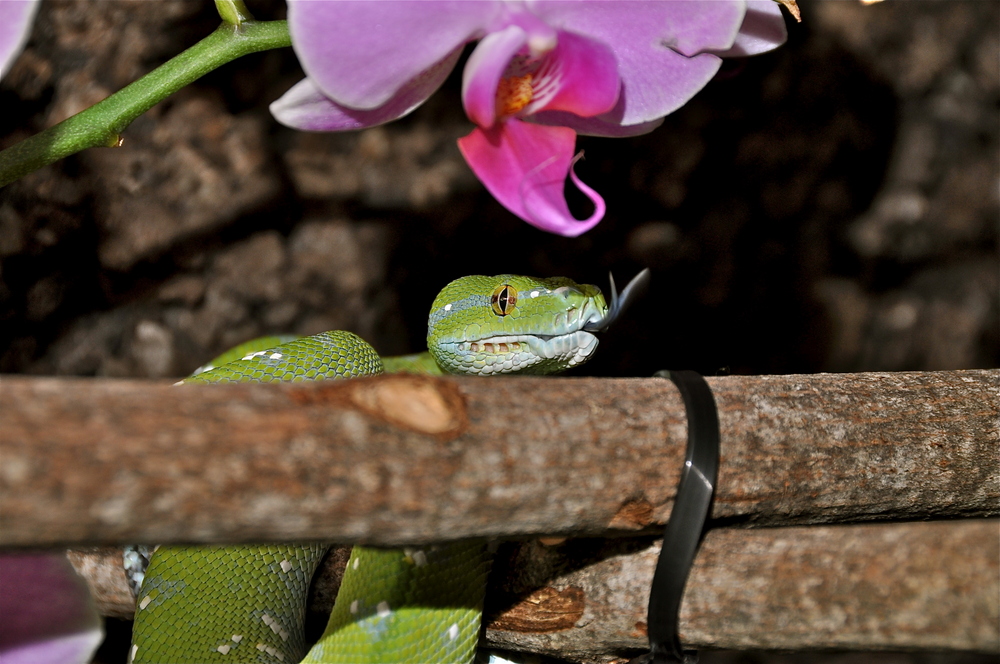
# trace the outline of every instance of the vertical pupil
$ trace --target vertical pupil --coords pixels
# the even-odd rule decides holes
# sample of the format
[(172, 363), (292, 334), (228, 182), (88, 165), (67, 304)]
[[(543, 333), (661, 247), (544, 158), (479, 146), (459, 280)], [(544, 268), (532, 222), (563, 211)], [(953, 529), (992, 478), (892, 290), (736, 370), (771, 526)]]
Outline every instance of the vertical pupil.
[(508, 304), (508, 288), (505, 286), (501, 291), (498, 297), (498, 303), (500, 308), (502, 312), (506, 313)]

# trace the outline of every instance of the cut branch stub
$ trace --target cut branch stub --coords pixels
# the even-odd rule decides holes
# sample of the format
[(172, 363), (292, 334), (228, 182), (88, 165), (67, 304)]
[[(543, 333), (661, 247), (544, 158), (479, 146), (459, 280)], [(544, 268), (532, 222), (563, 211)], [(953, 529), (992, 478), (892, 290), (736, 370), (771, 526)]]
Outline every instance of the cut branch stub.
[[(390, 545), (417, 544), (458, 538), (620, 534), (663, 525), (669, 515), (686, 441), (684, 410), (673, 384), (663, 379), (385, 377), (326, 383), (171, 387), (162, 382), (4, 377), (0, 384), (0, 547), (78, 544), (322, 540)], [(1000, 467), (996, 462), (999, 370), (984, 371), (709, 378), (720, 410), (722, 457), (713, 517), (770, 525), (997, 515), (1000, 510)], [(537, 404), (513, 410), (497, 404)]]

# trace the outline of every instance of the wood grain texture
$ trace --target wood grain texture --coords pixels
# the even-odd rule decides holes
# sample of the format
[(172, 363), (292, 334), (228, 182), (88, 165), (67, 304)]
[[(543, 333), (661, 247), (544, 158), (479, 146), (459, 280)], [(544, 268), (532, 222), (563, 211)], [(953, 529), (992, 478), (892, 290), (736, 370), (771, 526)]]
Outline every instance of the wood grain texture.
[[(681, 633), (686, 645), (735, 649), (913, 649), (997, 652), (1000, 646), (1000, 520), (967, 519), (955, 521), (747, 529), (724, 528), (709, 533), (691, 570), (681, 614)], [(553, 548), (535, 542), (505, 544), (498, 553), (487, 593), (486, 642), (496, 647), (535, 651), (583, 661), (604, 661), (627, 655), (645, 645), (646, 602), (660, 544), (650, 537), (609, 540), (571, 540)], [(122, 574), (120, 549), (72, 552), (69, 557), (89, 581), (102, 614), (130, 618), (135, 608)], [(347, 557), (336, 551), (325, 561), (314, 584), (309, 610), (324, 615), (330, 611)]]
[[(654, 529), (668, 518), (686, 442), (685, 412), (674, 386), (666, 379), (516, 378), (440, 378), (389, 376), (329, 383), (172, 387), (164, 383), (118, 380), (5, 377), (0, 382), (0, 546), (192, 542), (321, 540), (396, 545), (472, 537), (522, 537), (534, 535), (601, 535)], [(722, 426), (722, 456), (713, 518), (764, 525), (987, 516), (1000, 514), (998, 370), (711, 378)]]
[[(975, 520), (937, 522), (714, 530), (708, 533), (691, 571), (680, 616), (682, 642), (691, 646), (746, 650), (854, 649), (858, 650), (905, 649), (1000, 652), (1000, 520)], [(658, 541), (572, 541), (553, 550), (536, 544), (524, 545), (500, 561), (488, 597), (487, 641), (497, 646), (589, 661), (623, 656), (645, 647), (648, 591), (659, 552)], [(552, 618), (534, 609), (531, 599), (540, 593), (564, 594), (571, 590), (583, 611), (571, 628), (543, 629)]]

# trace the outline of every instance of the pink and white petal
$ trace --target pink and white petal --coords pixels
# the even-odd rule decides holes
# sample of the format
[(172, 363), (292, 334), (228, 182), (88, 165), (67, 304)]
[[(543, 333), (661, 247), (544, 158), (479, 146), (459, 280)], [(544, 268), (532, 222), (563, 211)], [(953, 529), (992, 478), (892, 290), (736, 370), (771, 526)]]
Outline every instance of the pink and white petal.
[(548, 54), (533, 83), (535, 99), (525, 108), (525, 116), (540, 110), (567, 111), (583, 117), (595, 116), (611, 110), (617, 102), (620, 88), (616, 60), (610, 48), (600, 42), (568, 32), (559, 32), (557, 46)]
[[(478, 128), (458, 141), (460, 150), (473, 171), (498, 201), (519, 217), (542, 230), (573, 238), (595, 226), (604, 217), (605, 207), (603, 199), (593, 190), (582, 183), (571, 170), (575, 143), (575, 132), (565, 127), (551, 127), (532, 124), (511, 119), (486, 130)], [(595, 205), (594, 213), (585, 220), (576, 220), (569, 211), (564, 194), (564, 186), (567, 175)]]
[(0, 556), (0, 638), (0, 660), (5, 664), (84, 664), (90, 661), (103, 637), (103, 630), (86, 582), (78, 575), (63, 553), (11, 553)]
[[(638, 69), (627, 75), (622, 74), (622, 87), (616, 107), (601, 116), (605, 121), (623, 126), (629, 126), (650, 122), (670, 114), (688, 102), (714, 77), (722, 63), (721, 58), (712, 54), (703, 54), (689, 58), (671, 50), (666, 49), (658, 52), (650, 51), (644, 54), (645, 63)], [(631, 64), (639, 64), (639, 57), (634, 57)]]
[(642, 48), (667, 46), (689, 57), (710, 50), (722, 50), (730, 47), (743, 21), (747, 0), (589, 0), (585, 2), (566, 2), (562, 0), (534, 0), (528, 4), (532, 11), (555, 28), (572, 31), (604, 42), (617, 52), (620, 47), (632, 45)]
[(524, 46), (528, 38), (527, 32), (518, 25), (510, 25), (503, 29), (489, 34), (479, 42), (467, 61), (463, 73), (462, 95), (463, 105), (468, 116), (473, 122), (481, 127), (492, 127), (496, 120), (496, 95), (501, 78), (514, 55)]
[(528, 11), (521, 5), (505, 2), (500, 12), (494, 17), (494, 21), (486, 28), (486, 33), (498, 32), (511, 25), (515, 25), (523, 29), (528, 35), (527, 41), (530, 54), (536, 57), (548, 52), (555, 47), (558, 39), (558, 34), (556, 30), (534, 14)]
[(403, 0), (288, 0), (288, 21), (294, 49), (306, 73), (326, 95), (340, 105), (361, 109), (374, 109), (385, 105), (408, 82), (467, 42), (484, 34), (484, 27), (492, 22), (500, 7), (498, 2), (464, 2), (460, 0), (425, 0), (418, 2)]
[(689, 100), (713, 77), (722, 61), (716, 56), (702, 51), (727, 49), (732, 45), (744, 17), (745, 0), (677, 0), (650, 2), (624, 0), (616, 1), (570, 2), (541, 0), (531, 5), (536, 12), (554, 27), (584, 35), (607, 44), (615, 55), (622, 86), (618, 104), (605, 117), (616, 124), (629, 125), (647, 122), (671, 113)]
[(39, 5), (38, 0), (1, 0), (0, 5), (0, 79), (7, 74), (14, 60), (20, 53), (30, 33), (33, 20)]
[(722, 57), (752, 56), (772, 50), (783, 44), (787, 39), (787, 32), (780, 6), (773, 0), (747, 0), (747, 9), (746, 16), (734, 43), (730, 49), (716, 53)]
[(404, 116), (421, 104), (444, 82), (461, 53), (461, 49), (457, 49), (422, 75), (408, 81), (396, 94), (380, 107), (367, 110), (359, 110), (339, 105), (321, 92), (312, 79), (306, 78), (295, 85), (269, 107), (272, 114), (282, 124), (296, 129), (308, 131), (341, 131), (362, 129), (392, 121)]
[(564, 126), (573, 129), (580, 135), (618, 138), (642, 135), (651, 132), (663, 123), (663, 117), (647, 122), (624, 126), (607, 120), (600, 116), (592, 117), (582, 117), (563, 111), (542, 111), (527, 118), (530, 122), (550, 126)]

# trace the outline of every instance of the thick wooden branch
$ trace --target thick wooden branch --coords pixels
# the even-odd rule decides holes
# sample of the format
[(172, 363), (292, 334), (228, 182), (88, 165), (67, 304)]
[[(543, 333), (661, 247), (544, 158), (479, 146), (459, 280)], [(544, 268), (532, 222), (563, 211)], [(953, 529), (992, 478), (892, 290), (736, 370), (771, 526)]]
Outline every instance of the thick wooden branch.
[[(665, 379), (473, 379), (390, 376), (319, 384), (183, 386), (137, 381), (4, 377), (0, 384), (0, 547), (97, 543), (327, 540), (392, 545), (471, 537), (519, 537), (535, 534), (598, 535), (647, 529), (664, 523), (669, 514), (685, 446), (685, 412), (674, 386)], [(762, 525), (997, 515), (1000, 510), (1000, 466), (996, 463), (999, 370), (979, 371), (712, 378), (722, 426), (722, 459), (713, 517)]]
[[(723, 529), (709, 532), (693, 567), (681, 611), (681, 638), (694, 646), (745, 650), (882, 649), (972, 650), (997, 653), (1000, 645), (1000, 522), (993, 520), (965, 520), (952, 522), (880, 524), (753, 529)], [(496, 645), (587, 660), (597, 654), (614, 655), (645, 646), (646, 602), (659, 548), (658, 543), (636, 552), (628, 541), (569, 544), (564, 551), (546, 552), (538, 546), (523, 549), (503, 566), (508, 576), (502, 589), (531, 593), (488, 623), (488, 639)], [(559, 570), (559, 577), (543, 585), (531, 575), (546, 570)], [(571, 628), (552, 629), (576, 617)]]
[[(1000, 520), (962, 520), (940, 522), (714, 530), (707, 536), (690, 575), (681, 615), (682, 638), (691, 646), (737, 649), (906, 649), (998, 651), (1000, 641)], [(647, 538), (611, 540), (572, 540), (553, 548), (534, 543), (504, 545), (498, 554), (487, 594), (487, 640), (492, 646), (547, 653), (563, 658), (597, 661), (618, 657), (644, 646), (647, 594), (660, 545)], [(90, 582), (103, 613), (130, 618), (135, 608), (121, 570), (120, 549), (69, 554)], [(314, 586), (311, 611), (328, 614), (347, 556), (332, 555)]]

